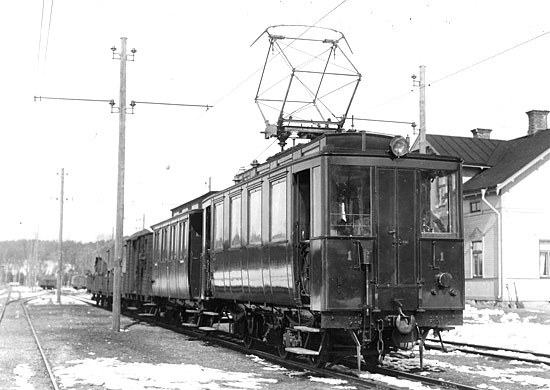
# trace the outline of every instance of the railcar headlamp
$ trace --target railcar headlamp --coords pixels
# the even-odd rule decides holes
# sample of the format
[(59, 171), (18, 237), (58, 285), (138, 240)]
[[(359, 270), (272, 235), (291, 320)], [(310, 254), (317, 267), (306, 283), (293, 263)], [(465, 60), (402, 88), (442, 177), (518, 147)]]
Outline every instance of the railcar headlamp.
[(397, 157), (401, 157), (405, 155), (409, 152), (409, 144), (405, 138), (401, 136), (396, 136), (391, 140), (389, 145), (390, 147), (391, 152)]

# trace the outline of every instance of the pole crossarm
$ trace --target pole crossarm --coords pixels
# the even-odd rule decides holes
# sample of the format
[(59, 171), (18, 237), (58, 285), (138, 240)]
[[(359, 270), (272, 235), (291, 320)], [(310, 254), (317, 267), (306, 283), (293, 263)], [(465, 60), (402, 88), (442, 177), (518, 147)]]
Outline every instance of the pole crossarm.
[(156, 102), (135, 101), (130, 102), (134, 104), (144, 104), (159, 105), (180, 106), (191, 107), (195, 107), (206, 108), (207, 112), (210, 108), (212, 108), (215, 106), (207, 105), (193, 104), (177, 103)]
[(34, 101), (49, 100), (63, 100), (76, 101), (80, 101), (99, 102), (114, 103), (113, 99), (108, 100), (104, 99), (94, 99), (76, 98), (56, 97), (36, 96), (34, 96)]

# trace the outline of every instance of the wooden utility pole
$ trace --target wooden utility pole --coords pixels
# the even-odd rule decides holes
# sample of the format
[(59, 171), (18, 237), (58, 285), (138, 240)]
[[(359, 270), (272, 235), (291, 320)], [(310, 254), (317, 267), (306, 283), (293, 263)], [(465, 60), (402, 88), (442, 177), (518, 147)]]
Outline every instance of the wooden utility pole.
[(56, 295), (58, 304), (61, 304), (61, 293), (62, 283), (63, 263), (62, 256), (63, 252), (62, 251), (63, 229), (63, 217), (64, 195), (64, 167), (61, 170), (61, 179), (60, 202), (60, 218), (59, 239), (58, 248), (59, 254), (59, 258), (57, 280), (57, 293)]
[(118, 161), (117, 209), (116, 218), (115, 248), (114, 259), (113, 299), (112, 310), (112, 332), (120, 332), (121, 294), (121, 267), (124, 249), (123, 236), (124, 208), (124, 187), (125, 165), (125, 135), (126, 113), (126, 63), (127, 59), (126, 50), (127, 37), (122, 37), (121, 42), (120, 65), (120, 85), (119, 108), (119, 138)]
[(419, 108), (420, 112), (419, 119), (419, 149), (420, 153), (425, 154), (426, 152), (426, 128), (425, 105), (426, 104), (425, 97), (425, 66), (420, 66), (419, 83), (419, 92), (420, 96), (419, 101)]

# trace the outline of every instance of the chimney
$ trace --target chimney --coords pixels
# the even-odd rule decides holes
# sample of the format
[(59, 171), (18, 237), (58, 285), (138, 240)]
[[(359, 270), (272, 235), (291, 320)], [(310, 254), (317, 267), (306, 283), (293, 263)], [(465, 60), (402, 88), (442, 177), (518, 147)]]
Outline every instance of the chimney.
[(547, 129), (547, 116), (550, 111), (540, 110), (532, 110), (526, 113), (529, 118), (529, 122), (528, 135), (533, 135), (539, 131)]
[(477, 128), (470, 131), (473, 133), (473, 138), (486, 139), (490, 139), (490, 134), (492, 131), (492, 129), (489, 129)]

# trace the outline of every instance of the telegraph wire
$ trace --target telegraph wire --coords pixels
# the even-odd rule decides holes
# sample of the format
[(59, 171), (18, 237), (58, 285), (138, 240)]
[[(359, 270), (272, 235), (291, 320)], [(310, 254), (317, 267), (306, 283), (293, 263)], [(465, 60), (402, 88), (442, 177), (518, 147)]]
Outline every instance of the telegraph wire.
[[(453, 72), (434, 81), (426, 83), (426, 87), (429, 87), (436, 83), (452, 77), (456, 75), (474, 67), (497, 57), (513, 50), (524, 45), (549, 34), (550, 34), (550, 31), (547, 31), (534, 37), (522, 42), (502, 51), (485, 58), (461, 69)], [(374, 107), (380, 107), (400, 99), (414, 92), (411, 90), (401, 95), (391, 99)]]
[(42, 0), (42, 10), (41, 15), (40, 30), (39, 43), (37, 59), (38, 63), (40, 62), (41, 46), (42, 40), (43, 22), (44, 16), (45, 0)]
[[(261, 66), (253, 72), (241, 82), (227, 93), (215, 102), (214, 105), (216, 105), (220, 102), (226, 98), (239, 88), (264, 68)], [(331, 14), (348, 0), (344, 0), (332, 9), (318, 20), (311, 26), (304, 31), (299, 37), (303, 36), (308, 31), (319, 23)], [(292, 44), (291, 42), (288, 46)]]
[(450, 74), (427, 84), (429, 86), (430, 86), (440, 81), (444, 80), (469, 69), (499, 56), (515, 49), (533, 41), (546, 35), (550, 33), (550, 30), (539, 35), (525, 41), (502, 51), (468, 66)]
[(49, 38), (51, 26), (52, 16), (53, 12), (53, 8), (54, 0), (51, 0), (50, 14), (49, 17), (48, 29), (46, 39), (46, 45), (44, 57), (44, 61), (46, 61), (47, 57), (48, 48), (49, 44)]

